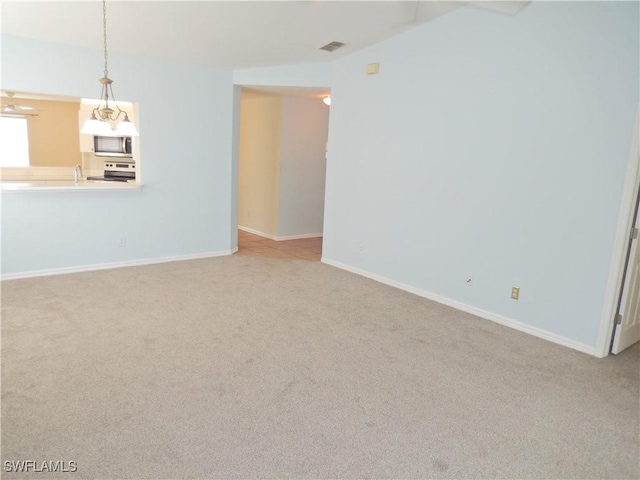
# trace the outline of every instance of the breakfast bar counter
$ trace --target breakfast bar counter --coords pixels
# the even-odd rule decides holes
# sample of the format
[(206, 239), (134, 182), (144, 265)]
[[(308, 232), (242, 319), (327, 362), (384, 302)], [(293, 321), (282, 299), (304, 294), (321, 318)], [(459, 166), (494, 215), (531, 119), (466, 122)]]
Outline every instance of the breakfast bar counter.
[(140, 191), (143, 186), (132, 182), (106, 181), (80, 180), (76, 182), (72, 180), (32, 180), (26, 181), (12, 180), (6, 181), (4, 180), (0, 182), (0, 189), (2, 193), (9, 192), (67, 192), (74, 191), (78, 192), (97, 191)]

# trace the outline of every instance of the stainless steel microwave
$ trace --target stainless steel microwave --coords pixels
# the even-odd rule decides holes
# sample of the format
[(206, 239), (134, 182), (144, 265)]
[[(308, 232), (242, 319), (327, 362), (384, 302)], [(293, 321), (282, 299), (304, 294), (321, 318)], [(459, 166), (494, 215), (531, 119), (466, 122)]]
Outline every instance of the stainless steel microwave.
[(96, 156), (113, 157), (132, 157), (132, 141), (131, 137), (125, 137), (117, 136), (113, 137), (109, 136), (94, 136), (94, 152)]

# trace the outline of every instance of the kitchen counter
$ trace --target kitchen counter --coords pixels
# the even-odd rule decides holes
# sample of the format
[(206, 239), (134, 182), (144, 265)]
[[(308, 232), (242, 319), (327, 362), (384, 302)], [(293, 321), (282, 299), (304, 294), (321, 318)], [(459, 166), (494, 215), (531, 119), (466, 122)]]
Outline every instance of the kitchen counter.
[(78, 181), (77, 183), (72, 180), (4, 180), (0, 182), (0, 189), (3, 193), (8, 192), (22, 192), (27, 191), (34, 192), (61, 192), (80, 191), (84, 192), (91, 191), (139, 191), (143, 186), (132, 182), (104, 181), (82, 180)]

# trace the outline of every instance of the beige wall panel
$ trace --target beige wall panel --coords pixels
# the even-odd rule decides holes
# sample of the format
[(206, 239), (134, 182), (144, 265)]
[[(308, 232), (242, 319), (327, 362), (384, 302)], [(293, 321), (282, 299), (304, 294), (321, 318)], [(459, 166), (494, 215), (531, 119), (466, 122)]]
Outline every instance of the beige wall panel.
[(27, 106), (31, 106), (37, 109), (37, 116), (27, 116), (29, 140), (30, 165), (34, 167), (50, 166), (57, 167), (67, 166), (71, 167), (81, 163), (81, 155), (79, 149), (79, 135), (78, 114), (80, 103), (22, 99), (16, 99), (16, 103)]
[(272, 235), (277, 235), (279, 178), (280, 162), (281, 115), (282, 103), (281, 98), (269, 96), (259, 97), (247, 97), (243, 96), (241, 100), (240, 129), (239, 166), (238, 225)]

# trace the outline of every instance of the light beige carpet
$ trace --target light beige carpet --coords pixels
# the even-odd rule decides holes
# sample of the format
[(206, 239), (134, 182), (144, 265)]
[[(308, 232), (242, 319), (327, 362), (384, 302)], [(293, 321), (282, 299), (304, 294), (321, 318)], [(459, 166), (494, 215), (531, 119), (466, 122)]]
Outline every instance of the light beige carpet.
[[(640, 369), (638, 348), (600, 360), (535, 338), (323, 264), (303, 261), (236, 256), (6, 282), (2, 283), (2, 478), (483, 478), (639, 478)], [(8, 461), (76, 461), (76, 473), (6, 473)]]

